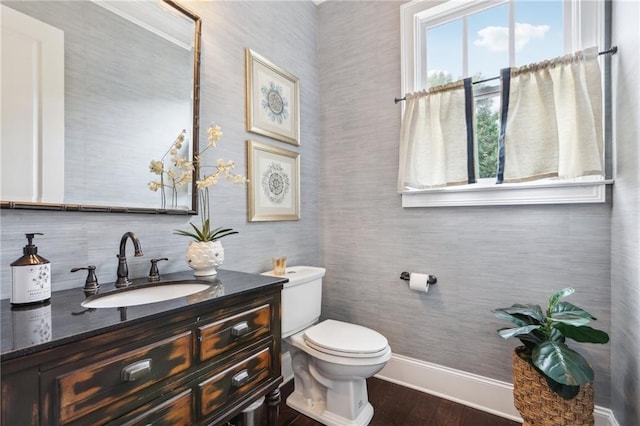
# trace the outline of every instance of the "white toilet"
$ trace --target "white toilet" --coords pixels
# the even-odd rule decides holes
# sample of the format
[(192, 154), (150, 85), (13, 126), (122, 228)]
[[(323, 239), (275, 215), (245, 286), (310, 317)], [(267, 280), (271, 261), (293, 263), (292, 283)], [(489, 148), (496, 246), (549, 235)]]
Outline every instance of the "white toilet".
[[(286, 371), (292, 367), (294, 376), (294, 390), (287, 400), (287, 404), (299, 412), (326, 425), (337, 426), (367, 426), (373, 416), (373, 408), (368, 401), (366, 379), (380, 371), (391, 357), (392, 352), (385, 337), (369, 328), (334, 320), (326, 320), (318, 323), (321, 307), (322, 281), (326, 269), (315, 267), (297, 266), (286, 268), (286, 276), (290, 281), (284, 285), (282, 296), (282, 327), (283, 351), (289, 351), (292, 366), (287, 365), (289, 357), (283, 354), (283, 373), (286, 381)], [(264, 275), (272, 275), (271, 271)]]

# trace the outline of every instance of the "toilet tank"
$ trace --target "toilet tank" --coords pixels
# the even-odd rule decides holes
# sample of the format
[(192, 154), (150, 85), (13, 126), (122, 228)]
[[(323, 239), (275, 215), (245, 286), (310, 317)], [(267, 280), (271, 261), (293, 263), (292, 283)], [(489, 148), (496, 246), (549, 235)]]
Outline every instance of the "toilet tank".
[[(292, 267), (287, 267), (285, 277), (289, 279), (289, 282), (284, 284), (282, 294), (282, 308), (281, 317), (282, 329), (281, 333), (283, 338), (291, 335), (308, 327), (317, 322), (320, 316), (322, 295), (322, 279), (325, 274), (325, 268), (306, 266), (294, 266)], [(273, 275), (273, 271), (263, 273), (265, 275)]]

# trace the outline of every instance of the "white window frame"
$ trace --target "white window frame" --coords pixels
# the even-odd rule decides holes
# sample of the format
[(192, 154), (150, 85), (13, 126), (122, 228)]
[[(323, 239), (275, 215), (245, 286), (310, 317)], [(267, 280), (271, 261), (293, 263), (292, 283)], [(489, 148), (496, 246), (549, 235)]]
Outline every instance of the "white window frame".
[[(402, 207), (476, 206), (491, 205), (571, 204), (578, 203), (604, 203), (607, 199), (606, 185), (613, 183), (613, 179), (595, 179), (591, 178), (572, 181), (541, 181), (533, 183), (495, 184), (495, 179), (481, 179), (477, 184), (422, 190), (407, 190), (402, 193)], [(424, 19), (445, 22), (462, 14), (473, 13), (508, 2), (510, 0), (449, 0), (435, 5), (431, 0), (414, 0), (401, 6), (401, 59), (402, 63), (401, 86), (402, 93), (411, 93), (421, 89), (420, 83), (421, 75), (419, 68), (424, 53), (417, 49)], [(591, 46), (603, 47), (605, 38), (604, 1), (582, 0), (564, 0), (565, 53), (569, 53)]]

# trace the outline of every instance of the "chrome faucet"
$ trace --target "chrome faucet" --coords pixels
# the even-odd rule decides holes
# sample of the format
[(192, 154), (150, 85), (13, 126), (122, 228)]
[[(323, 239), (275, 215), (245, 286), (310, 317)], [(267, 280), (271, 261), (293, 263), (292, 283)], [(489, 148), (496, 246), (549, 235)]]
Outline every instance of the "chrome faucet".
[(130, 238), (134, 245), (135, 252), (134, 256), (139, 257), (143, 255), (139, 239), (134, 232), (126, 232), (122, 237), (120, 242), (118, 258), (119, 259), (117, 271), (117, 279), (115, 285), (118, 288), (130, 286), (131, 282), (128, 277), (128, 268), (125, 251), (126, 251), (126, 243), (128, 238)]

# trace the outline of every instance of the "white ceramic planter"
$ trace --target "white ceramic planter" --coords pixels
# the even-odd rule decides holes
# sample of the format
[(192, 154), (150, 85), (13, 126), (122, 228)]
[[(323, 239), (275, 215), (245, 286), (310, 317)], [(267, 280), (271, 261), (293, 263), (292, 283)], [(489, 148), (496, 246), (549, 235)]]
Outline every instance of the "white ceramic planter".
[(206, 242), (196, 241), (192, 241), (187, 248), (186, 259), (188, 266), (194, 270), (194, 276), (209, 276), (217, 274), (216, 268), (222, 265), (224, 258), (224, 250), (221, 242), (219, 240)]

